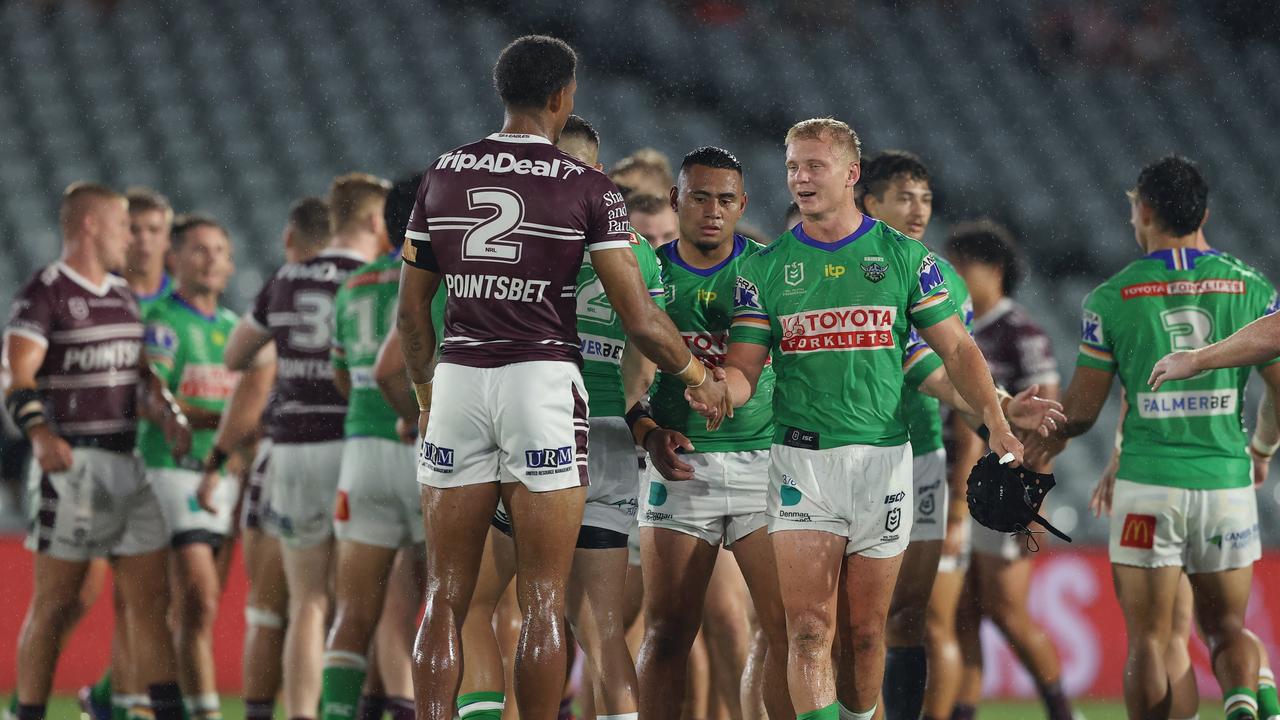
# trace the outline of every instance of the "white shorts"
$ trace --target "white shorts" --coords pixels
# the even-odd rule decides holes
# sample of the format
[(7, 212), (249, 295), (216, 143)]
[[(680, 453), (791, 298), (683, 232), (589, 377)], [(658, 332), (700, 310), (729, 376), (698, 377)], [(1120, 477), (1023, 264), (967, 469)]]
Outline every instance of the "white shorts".
[(770, 450), (692, 453), (680, 455), (681, 460), (693, 467), (693, 480), (674, 482), (666, 481), (654, 467), (650, 466), (642, 495), (640, 526), (669, 529), (696, 537), (710, 544), (729, 546), (752, 532), (769, 524), (766, 509), (769, 484)]
[(1249, 566), (1261, 557), (1256, 494), (1252, 487), (1212, 490), (1194, 490), (1117, 480), (1113, 496), (1109, 552), (1112, 564), (1149, 568), (1182, 566), (1188, 574), (1220, 572)]
[(96, 557), (143, 555), (168, 546), (169, 534), (159, 503), (146, 481), (143, 463), (138, 456), (93, 448), (72, 448), (72, 467), (65, 472), (45, 474), (33, 458), (28, 477), (30, 528), (25, 547), (35, 552), (71, 562), (84, 562)]
[(910, 535), (910, 542), (935, 541), (942, 541), (945, 536), (947, 521), (949, 490), (947, 482), (945, 449), (938, 449), (932, 452), (912, 457), (914, 519)]
[(358, 437), (345, 440), (334, 516), (337, 539), (386, 548), (406, 547), (423, 542), (424, 534), (420, 497), (420, 486), (415, 481), (415, 452), (413, 446), (381, 438)]
[(769, 533), (791, 530), (812, 530), (828, 532), (847, 538), (845, 555), (856, 554), (871, 558), (889, 558), (901, 554), (908, 545), (913, 519), (910, 503), (912, 487), (912, 465), (909, 445), (890, 447), (851, 445), (823, 450), (802, 449), (773, 444), (768, 499)]
[(268, 503), (268, 490), (266, 479), (270, 461), (272, 442), (269, 438), (259, 440), (254, 459), (250, 468), (244, 492), (244, 499), (241, 505), (241, 527), (247, 530), (262, 530), (266, 510)]
[(618, 417), (598, 417), (590, 419), (588, 467), (591, 483), (588, 489), (582, 525), (627, 534), (636, 522), (640, 476), (633, 439), (625, 420)]
[(1027, 539), (1022, 535), (995, 531), (971, 519), (969, 523), (971, 550), (973, 554), (996, 557), (1008, 562), (1016, 561), (1029, 554), (1028, 543)]
[(422, 443), (417, 474), (418, 482), (437, 488), (450, 488), (490, 482), (522, 482), (531, 491), (540, 492), (588, 486), (588, 398), (578, 366), (570, 362), (534, 361), (493, 368), (475, 368), (446, 362), (436, 366), (431, 420)]
[(303, 548), (317, 545), (333, 537), (333, 512), (335, 504), (344, 442), (340, 440), (319, 443), (273, 444), (266, 479), (268, 494), (263, 520), (264, 529), (291, 547)]
[(202, 476), (201, 472), (175, 468), (153, 468), (146, 471), (147, 478), (160, 504), (169, 531), (171, 546), (176, 548), (193, 543), (205, 543), (217, 547), (232, 530), (233, 513), (239, 489), (238, 483), (233, 477), (223, 476), (214, 497), (217, 513), (210, 513), (201, 508), (195, 498)]

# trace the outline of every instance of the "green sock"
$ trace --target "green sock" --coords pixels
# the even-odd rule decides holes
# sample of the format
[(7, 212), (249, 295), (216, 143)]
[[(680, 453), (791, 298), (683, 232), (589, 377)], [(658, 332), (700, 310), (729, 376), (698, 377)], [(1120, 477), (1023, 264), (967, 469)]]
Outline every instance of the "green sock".
[(342, 666), (325, 666), (322, 675), (321, 720), (347, 720), (354, 718), (360, 698), (366, 674), (366, 669)]
[(809, 712), (801, 713), (797, 716), (797, 720), (839, 720), (839, 705), (836, 701), (829, 705)]
[(1238, 687), (1227, 691), (1224, 695), (1224, 708), (1226, 720), (1257, 720), (1258, 703), (1256, 694), (1252, 689), (1245, 687)]
[(17, 691), (15, 690), (12, 696), (8, 706), (8, 712), (11, 717), (16, 717), (17, 713), (18, 699)]
[(90, 699), (93, 704), (98, 707), (111, 707), (113, 691), (112, 685), (110, 668), (108, 667), (98, 682), (91, 686), (89, 694)]
[(1259, 716), (1267, 720), (1280, 715), (1280, 696), (1278, 698), (1277, 687), (1273, 684), (1260, 683), (1257, 697), (1259, 710)]
[(482, 691), (459, 695), (456, 702), (459, 713), (459, 717), (463, 720), (500, 720), (504, 705), (504, 694), (500, 692), (488, 692)]

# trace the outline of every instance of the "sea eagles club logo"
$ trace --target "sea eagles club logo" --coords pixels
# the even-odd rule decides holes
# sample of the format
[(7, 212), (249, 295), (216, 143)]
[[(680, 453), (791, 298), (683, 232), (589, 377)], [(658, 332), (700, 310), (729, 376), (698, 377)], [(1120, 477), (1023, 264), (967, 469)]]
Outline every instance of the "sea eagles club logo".
[(800, 284), (804, 278), (804, 266), (803, 262), (795, 262), (789, 263), (784, 266), (785, 273), (784, 276), (784, 283), (794, 286)]

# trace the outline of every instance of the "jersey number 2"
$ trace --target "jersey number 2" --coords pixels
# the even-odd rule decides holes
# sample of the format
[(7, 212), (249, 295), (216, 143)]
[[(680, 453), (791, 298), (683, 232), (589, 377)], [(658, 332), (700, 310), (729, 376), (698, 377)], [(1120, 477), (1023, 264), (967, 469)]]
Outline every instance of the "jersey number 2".
[(471, 228), (464, 236), (462, 256), (464, 260), (479, 260), (510, 263), (518, 263), (521, 256), (521, 242), (504, 239), (516, 230), (524, 220), (524, 204), (520, 194), (505, 188), (489, 187), (485, 188), (474, 188), (468, 191), (468, 205), (471, 210), (486, 208), (494, 210), (494, 214)]

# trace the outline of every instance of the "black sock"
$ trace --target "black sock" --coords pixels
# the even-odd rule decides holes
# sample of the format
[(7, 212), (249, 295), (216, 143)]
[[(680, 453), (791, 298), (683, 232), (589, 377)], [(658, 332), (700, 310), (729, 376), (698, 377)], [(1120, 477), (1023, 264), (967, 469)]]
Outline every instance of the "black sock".
[(388, 697), (386, 704), (386, 710), (390, 714), (391, 720), (414, 720), (416, 716), (416, 710), (414, 702), (412, 699), (401, 697)]
[(46, 704), (41, 704), (31, 705), (19, 703), (17, 706), (17, 720), (44, 720), (46, 712)]
[(917, 720), (920, 716), (923, 704), (927, 675), (927, 656), (923, 646), (911, 646), (907, 647), (889, 647), (886, 653), (885, 668), (882, 689), (885, 705), (885, 720)]
[(374, 695), (366, 694), (361, 697), (356, 712), (356, 717), (360, 720), (380, 720), (383, 716), (387, 701), (387, 697), (380, 695)]
[(966, 704), (956, 703), (953, 708), (952, 714), (950, 720), (974, 720), (976, 716), (976, 710), (975, 706)]
[(1062, 690), (1060, 682), (1056, 681), (1037, 687), (1047, 712), (1048, 720), (1072, 720), (1072, 711), (1070, 703)]
[(157, 683), (148, 686), (148, 694), (150, 698), (152, 711), (156, 720), (182, 720), (184, 707), (180, 688), (176, 681)]
[(275, 703), (274, 699), (255, 699), (245, 701), (245, 720), (272, 720), (274, 713), (274, 707)]

